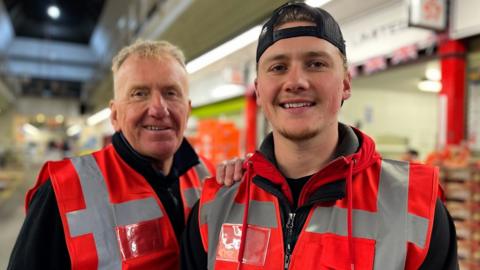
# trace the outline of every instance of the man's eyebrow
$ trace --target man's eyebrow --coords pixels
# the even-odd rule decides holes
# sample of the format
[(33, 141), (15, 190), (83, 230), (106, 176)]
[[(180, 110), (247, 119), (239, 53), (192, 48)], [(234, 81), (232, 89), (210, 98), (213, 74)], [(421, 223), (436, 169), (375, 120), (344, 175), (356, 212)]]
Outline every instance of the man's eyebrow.
[(331, 58), (331, 55), (325, 52), (321, 51), (309, 51), (303, 54), (304, 57), (318, 57)]
[[(325, 52), (321, 51), (308, 51), (301, 54), (302, 57), (318, 57), (331, 58), (331, 55)], [(291, 57), (285, 54), (277, 54), (267, 57), (265, 60), (266, 63), (273, 62), (273, 61), (286, 60), (290, 58)]]
[(148, 89), (151, 87), (146, 84), (140, 83), (136, 83), (131, 85), (127, 88), (130, 90), (137, 89)]
[(270, 56), (265, 59), (265, 62), (271, 62), (276, 61), (289, 59), (290, 58), (286, 55), (284, 54), (278, 54)]

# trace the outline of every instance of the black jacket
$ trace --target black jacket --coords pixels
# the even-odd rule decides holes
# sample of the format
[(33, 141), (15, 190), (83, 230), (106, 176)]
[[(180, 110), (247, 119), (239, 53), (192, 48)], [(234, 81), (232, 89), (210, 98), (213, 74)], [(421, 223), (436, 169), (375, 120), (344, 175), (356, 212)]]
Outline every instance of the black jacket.
[[(456, 238), (455, 228), (451, 217), (441, 201), (439, 199), (436, 204), (434, 221), (430, 246), (427, 256), (420, 269), (442, 270), (454, 270), (458, 269)], [(198, 221), (198, 204), (192, 211), (188, 220), (187, 227), (182, 239), (181, 256), (182, 269), (207, 269), (207, 255), (203, 248)], [(361, 143), (357, 138), (353, 130), (343, 125), (339, 126), (340, 141), (336, 150), (336, 156), (344, 156), (356, 152)], [(316, 200), (323, 201), (334, 201), (338, 199), (342, 199), (345, 195), (345, 180), (331, 183), (323, 186), (321, 192), (316, 195)], [(275, 185), (266, 185), (267, 181), (263, 181), (257, 177), (252, 182), (259, 186), (263, 183), (262, 188), (277, 196), (280, 204), (283, 210), (295, 210), (296, 201), (292, 206), (286, 199), (282, 192)], [(269, 159), (272, 164), (276, 164), (273, 148), (273, 138), (270, 134), (261, 146), (260, 151)], [(311, 206), (307, 207), (303, 206), (300, 210), (296, 209), (297, 215), (295, 221), (294, 228), (301, 228), (305, 222), (307, 215), (300, 215), (297, 213), (308, 213)], [(299, 188), (297, 180), (288, 181), (293, 192), (298, 194), (302, 187)], [(294, 245), (299, 234), (300, 230), (293, 229), (294, 235), (289, 238)], [(294, 187), (291, 182), (296, 182)], [(286, 221), (282, 222), (285, 226)]]
[[(23, 269), (28, 270), (39, 269), (70, 269), (70, 259), (66, 244), (63, 227), (51, 182), (48, 181), (38, 189), (31, 202), (25, 220), (13, 249), (7, 269)], [(188, 142), (185, 139), (174, 157), (173, 167), (169, 175), (165, 176), (152, 168), (150, 161), (133, 150), (121, 133), (115, 133), (112, 140), (113, 146), (123, 160), (143, 176), (152, 187), (160, 199), (166, 210), (175, 232), (179, 240), (185, 226), (182, 201), (180, 196), (179, 183), (179, 177), (191, 168), (199, 163), (199, 158)]]

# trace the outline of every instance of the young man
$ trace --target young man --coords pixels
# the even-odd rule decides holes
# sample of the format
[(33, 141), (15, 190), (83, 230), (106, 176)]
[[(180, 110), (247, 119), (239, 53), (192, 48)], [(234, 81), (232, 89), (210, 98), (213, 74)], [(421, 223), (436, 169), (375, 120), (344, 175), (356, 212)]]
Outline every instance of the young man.
[(264, 26), (258, 41), (256, 92), (258, 102), (272, 126), (273, 131), (263, 142), (260, 148), (245, 164), (246, 172), (243, 180), (229, 188), (218, 185), (214, 180), (206, 181), (198, 209), (193, 208), (182, 243), (182, 269), (373, 269), (377, 270), (400, 269), (458, 269), (455, 227), (439, 197), (438, 170), (428, 166), (384, 159), (376, 152), (373, 140), (360, 131), (338, 122), (338, 114), (342, 104), (351, 96), (351, 77), (347, 70), (345, 42), (337, 22), (325, 10), (310, 7), (303, 3), (287, 3), (276, 10)]
[(36, 186), (27, 195), (27, 216), (11, 256), (8, 269), (179, 269), (179, 239), (192, 206), (198, 200), (203, 179), (214, 171), (205, 165), (205, 160), (199, 157), (183, 136), (191, 108), (188, 93), (188, 83), (183, 53), (170, 43), (162, 41), (138, 41), (120, 51), (113, 61), (114, 98), (110, 103), (112, 124), (116, 132), (113, 136), (112, 144), (90, 155), (54, 162), (47, 162), (40, 173)]

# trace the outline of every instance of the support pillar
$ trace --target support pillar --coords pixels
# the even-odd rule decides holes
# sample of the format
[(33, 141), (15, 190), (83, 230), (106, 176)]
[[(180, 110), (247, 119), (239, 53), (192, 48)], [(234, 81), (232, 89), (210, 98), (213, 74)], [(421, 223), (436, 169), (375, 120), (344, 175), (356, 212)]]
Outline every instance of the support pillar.
[(257, 126), (257, 110), (256, 97), (253, 84), (247, 88), (245, 95), (246, 100), (245, 119), (246, 120), (245, 127), (246, 127), (245, 132), (246, 143), (245, 144), (245, 149), (246, 153), (253, 153), (256, 148)]
[(446, 40), (439, 45), (439, 54), (441, 63), (442, 89), (440, 93), (440, 113), (441, 117), (440, 122), (440, 138), (439, 140), (440, 146), (451, 145), (458, 145), (464, 140), (465, 136), (465, 79), (466, 65), (465, 54), (466, 50), (464, 45), (461, 41), (455, 40)]

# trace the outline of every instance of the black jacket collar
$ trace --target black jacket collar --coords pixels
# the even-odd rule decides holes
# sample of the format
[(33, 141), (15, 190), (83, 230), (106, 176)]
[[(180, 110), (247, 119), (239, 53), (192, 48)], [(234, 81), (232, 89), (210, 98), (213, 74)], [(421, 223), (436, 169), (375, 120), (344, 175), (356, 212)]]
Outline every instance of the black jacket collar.
[[(339, 141), (336, 148), (333, 159), (343, 156), (347, 156), (353, 154), (358, 151), (361, 143), (359, 139), (352, 128), (339, 122), (338, 126), (339, 134)], [(346, 190), (345, 179), (339, 179), (339, 181), (332, 182), (324, 185), (312, 194), (312, 195), (308, 200), (307, 204), (312, 204), (318, 202), (324, 202), (333, 201), (344, 198)], [(273, 134), (270, 132), (261, 144), (259, 151), (278, 169), (274, 153), (274, 145)], [(272, 187), (272, 184), (267, 180), (257, 176), (253, 183), (261, 184), (266, 190), (279, 189), (279, 187)]]
[[(339, 136), (339, 141), (336, 148), (333, 159), (337, 158), (341, 156), (346, 156), (354, 153), (359, 149), (360, 143), (358, 138), (352, 128), (339, 122), (338, 126)], [(268, 160), (278, 168), (275, 157), (274, 152), (274, 143), (273, 134), (271, 133), (266, 136), (266, 137), (262, 143), (259, 150)]]
[(185, 138), (183, 140), (179, 148), (175, 154), (171, 171), (167, 176), (163, 175), (160, 171), (154, 169), (150, 158), (142, 155), (135, 151), (125, 138), (122, 133), (116, 132), (112, 138), (112, 143), (115, 149), (124, 161), (130, 166), (145, 177), (150, 184), (159, 184), (165, 187), (170, 187), (177, 178), (187, 172), (191, 168), (199, 163), (199, 158), (192, 147)]

